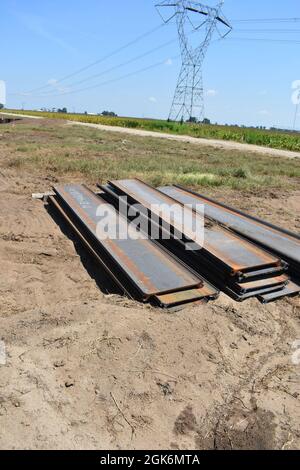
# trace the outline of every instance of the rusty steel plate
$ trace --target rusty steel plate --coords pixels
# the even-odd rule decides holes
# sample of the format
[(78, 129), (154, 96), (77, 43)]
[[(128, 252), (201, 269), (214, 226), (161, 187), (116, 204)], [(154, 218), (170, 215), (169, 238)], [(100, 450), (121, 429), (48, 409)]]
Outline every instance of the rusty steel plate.
[[(112, 259), (138, 289), (143, 297), (147, 298), (154, 295), (203, 286), (203, 282), (150, 240), (137, 237), (136, 230), (129, 225), (127, 219), (121, 216), (116, 218), (115, 209), (100, 197), (95, 194), (83, 185), (72, 185), (55, 186), (54, 190), (56, 194), (68, 207), (76, 217), (109, 255)], [(98, 224), (101, 218), (97, 214), (100, 205), (105, 206), (105, 216), (117, 221), (117, 228), (124, 231), (128, 230), (129, 238), (125, 239), (119, 239), (105, 238), (105, 232)]]
[[(190, 219), (191, 224), (184, 227), (184, 236), (195, 243), (199, 249), (203, 248), (206, 253), (224, 266), (232, 274), (240, 272), (248, 272), (274, 266), (280, 266), (281, 260), (235, 234), (217, 225), (211, 227), (207, 225), (204, 229), (204, 242), (202, 247), (202, 239), (191, 230), (196, 225), (195, 219), (201, 216), (191, 209), (186, 209), (191, 211)], [(172, 198), (141, 181), (137, 179), (126, 180), (110, 181), (109, 185), (122, 194), (128, 196), (136, 202), (141, 204), (165, 222), (169, 222), (169, 211), (166, 211), (166, 205), (170, 206), (176, 203), (181, 204)], [(182, 221), (176, 218), (176, 213), (171, 221), (172, 226), (182, 234)]]
[(282, 298), (288, 296), (294, 296), (299, 295), (300, 291), (300, 285), (295, 283), (296, 282), (289, 282), (286, 287), (281, 290), (277, 292), (265, 294), (263, 295), (259, 295), (258, 298), (262, 303), (268, 303)]
[(205, 282), (204, 286), (200, 288), (187, 290), (188, 291), (183, 291), (167, 294), (156, 296), (159, 302), (160, 303), (167, 306), (172, 305), (182, 304), (192, 302), (196, 302), (197, 300), (206, 299), (210, 300), (218, 298), (219, 291), (209, 284)]
[(159, 188), (160, 191), (169, 196), (184, 204), (190, 204), (195, 207), (198, 204), (203, 204), (205, 208), (205, 215), (210, 218), (228, 227), (232, 230), (259, 244), (283, 257), (300, 264), (300, 240), (298, 236), (267, 223), (250, 216), (246, 214), (207, 198), (204, 196), (183, 188), (174, 186), (164, 187)]

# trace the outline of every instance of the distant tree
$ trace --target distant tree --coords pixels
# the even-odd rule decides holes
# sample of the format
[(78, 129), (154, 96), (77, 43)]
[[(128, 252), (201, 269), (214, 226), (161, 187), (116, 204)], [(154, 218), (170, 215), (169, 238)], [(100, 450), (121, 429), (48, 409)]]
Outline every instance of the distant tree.
[(102, 115), (103, 116), (117, 117), (117, 114), (111, 111), (104, 111), (101, 113)]
[(68, 112), (66, 107), (60, 109), (59, 107), (57, 110), (58, 113), (67, 113)]
[(202, 122), (202, 124), (210, 125), (211, 123), (210, 119), (206, 118), (204, 118)]
[(1, 102), (0, 104), (0, 109), (3, 109), (4, 107), (4, 106)]

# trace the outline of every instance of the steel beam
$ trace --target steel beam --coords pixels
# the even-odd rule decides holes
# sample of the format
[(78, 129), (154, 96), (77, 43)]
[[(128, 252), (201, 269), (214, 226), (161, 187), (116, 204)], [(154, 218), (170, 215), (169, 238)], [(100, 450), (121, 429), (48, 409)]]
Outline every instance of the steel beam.
[(160, 191), (167, 195), (184, 204), (191, 204), (197, 212), (197, 204), (203, 204), (205, 209), (205, 216), (229, 228), (235, 232), (267, 249), (286, 260), (288, 263), (292, 263), (298, 269), (300, 275), (300, 239), (298, 235), (287, 231), (261, 220), (250, 216), (218, 202), (179, 186), (173, 186), (159, 188)]
[[(203, 244), (198, 235), (193, 232), (192, 227), (196, 225), (196, 219), (201, 216), (190, 209), (191, 213), (191, 226), (186, 226), (182, 230), (182, 221), (177, 220), (175, 215), (172, 221), (172, 226), (188, 240), (194, 242), (200, 255), (206, 257), (227, 271), (228, 274), (232, 276), (268, 268), (277, 268), (281, 266), (281, 260), (258, 247), (223, 228), (218, 226), (204, 226), (204, 240)], [(117, 191), (121, 195), (126, 195), (133, 201), (142, 205), (158, 217), (164, 222), (169, 223), (169, 214), (165, 209), (166, 205), (170, 206), (181, 203), (141, 181), (137, 179), (130, 180), (110, 181), (109, 185)]]
[[(90, 246), (91, 253), (100, 260), (106, 269), (120, 287), (124, 287), (124, 281), (120, 279), (120, 272), (127, 281), (129, 285), (133, 285), (143, 301), (151, 299), (162, 305), (162, 301), (158, 296), (173, 295), (177, 304), (192, 301), (196, 296), (198, 300), (204, 297), (206, 287), (201, 279), (178, 262), (162, 248), (137, 233), (126, 218), (116, 213), (115, 208), (83, 185), (54, 186), (55, 197), (49, 197), (50, 202), (56, 206), (64, 217), (85, 243)], [(107, 237), (103, 225), (98, 223), (101, 219), (99, 212), (99, 206), (103, 215), (117, 224), (117, 233), (128, 233), (128, 237), (123, 239)], [(186, 292), (191, 290), (195, 290), (190, 295)], [(86, 242), (89, 236), (91, 241)]]

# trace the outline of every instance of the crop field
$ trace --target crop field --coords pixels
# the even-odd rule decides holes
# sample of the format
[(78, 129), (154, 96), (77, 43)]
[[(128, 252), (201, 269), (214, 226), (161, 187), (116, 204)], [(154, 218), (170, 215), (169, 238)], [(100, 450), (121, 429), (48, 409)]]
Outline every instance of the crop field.
[(168, 122), (164, 120), (156, 120), (121, 117), (111, 117), (94, 115), (44, 112), (37, 111), (13, 110), (6, 110), (19, 114), (24, 114), (43, 117), (106, 125), (139, 129), (181, 135), (187, 135), (198, 138), (215, 139), (244, 143), (285, 150), (296, 151), (300, 151), (300, 132), (289, 132), (251, 128), (245, 128), (234, 126), (210, 125)]

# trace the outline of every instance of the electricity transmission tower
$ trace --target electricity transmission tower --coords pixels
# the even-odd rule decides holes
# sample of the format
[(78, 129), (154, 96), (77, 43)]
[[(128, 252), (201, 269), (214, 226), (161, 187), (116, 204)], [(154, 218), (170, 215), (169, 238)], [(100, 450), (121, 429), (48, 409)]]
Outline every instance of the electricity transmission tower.
[[(189, 121), (202, 120), (204, 116), (204, 99), (202, 69), (203, 63), (206, 53), (215, 31), (221, 35), (218, 26), (227, 28), (223, 38), (233, 29), (222, 14), (221, 10), (224, 0), (218, 2), (214, 8), (196, 1), (182, 0), (164, 0), (157, 4), (156, 7), (164, 22), (168, 22), (175, 18), (178, 32), (182, 61), (181, 69), (178, 80), (177, 85), (168, 119), (172, 121)], [(173, 10), (170, 15), (165, 19), (163, 13), (166, 10), (162, 7), (168, 7)], [(192, 33), (197, 42), (195, 47), (188, 36)], [(187, 30), (190, 26), (192, 28), (191, 32)]]

